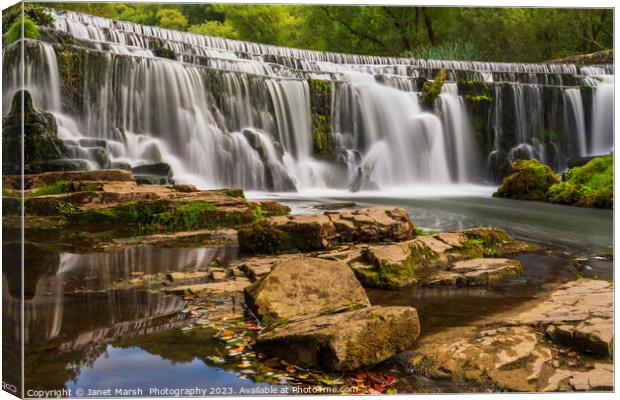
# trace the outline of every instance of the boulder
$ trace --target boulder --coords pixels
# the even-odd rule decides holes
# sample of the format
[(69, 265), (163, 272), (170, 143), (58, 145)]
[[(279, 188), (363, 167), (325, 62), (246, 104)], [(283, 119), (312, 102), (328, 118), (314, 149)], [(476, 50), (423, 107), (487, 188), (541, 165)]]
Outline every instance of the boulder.
[(159, 162), (159, 163), (140, 165), (132, 168), (133, 175), (155, 176), (168, 178), (172, 178), (172, 170), (169, 164), (163, 162)]
[(78, 140), (79, 145), (83, 147), (94, 147), (107, 148), (107, 142), (105, 139), (89, 138), (82, 138)]
[(299, 256), (291, 259), (287, 259), (275, 265), (270, 273), (245, 290), (245, 298), (248, 305), (264, 323), (268, 324), (273, 321), (280, 321), (304, 315), (312, 314), (329, 313), (339, 310), (371, 306), (364, 290), (349, 267), (343, 263), (315, 258)]
[(124, 162), (112, 161), (110, 165), (110, 169), (120, 169), (124, 170), (131, 171), (131, 165), (128, 163)]
[(356, 310), (298, 319), (262, 333), (258, 338), (255, 347), (258, 351), (267, 352), (301, 366), (328, 370), (349, 371), (383, 362), (412, 347), (420, 332), (419, 320), (416, 310), (411, 307), (388, 307), (374, 306)]
[(326, 212), (321, 215), (293, 215), (272, 218), (239, 231), (239, 245), (241, 250), (247, 253), (275, 253), (294, 249), (301, 250), (315, 250), (330, 249), (339, 243), (350, 242), (374, 242), (409, 239), (415, 235), (413, 226), (406, 211), (400, 208), (379, 207), (338, 212)]
[(547, 200), (549, 188), (554, 184), (559, 183), (558, 179), (550, 167), (536, 160), (517, 160), (512, 165), (512, 174), (505, 178), (500, 186), (493, 196), (521, 200), (532, 200), (543, 201)]
[[(48, 171), (56, 166), (60, 167), (65, 164), (44, 163), (53, 160), (61, 159), (68, 156), (69, 152), (64, 143), (57, 135), (57, 126), (55, 117), (50, 113), (38, 111), (34, 107), (31, 95), (26, 89), (14, 93), (10, 111), (3, 119), (2, 141), (3, 153), (3, 174), (21, 174), (22, 152), (22, 116), (23, 118), (24, 140), (24, 173)], [(22, 111), (22, 98), (23, 100), (23, 114)]]

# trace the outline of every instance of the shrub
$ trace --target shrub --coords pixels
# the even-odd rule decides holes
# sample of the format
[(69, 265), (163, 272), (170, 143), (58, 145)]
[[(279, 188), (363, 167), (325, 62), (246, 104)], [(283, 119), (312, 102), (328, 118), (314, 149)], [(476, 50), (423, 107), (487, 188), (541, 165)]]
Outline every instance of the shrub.
[[(12, 24), (7, 33), (5, 37), (5, 45), (10, 44), (18, 40), (22, 37), (22, 33), (21, 29), (22, 26), (20, 18)], [(36, 24), (29, 17), (24, 17), (23, 21), (23, 25), (24, 29), (23, 32), (24, 38), (35, 39), (39, 38), (39, 31)]]
[(418, 59), (449, 60), (454, 60), (475, 61), (479, 60), (478, 51), (475, 45), (470, 42), (448, 42), (435, 46), (431, 46), (419, 47), (412, 51), (405, 51), (400, 55), (403, 57)]

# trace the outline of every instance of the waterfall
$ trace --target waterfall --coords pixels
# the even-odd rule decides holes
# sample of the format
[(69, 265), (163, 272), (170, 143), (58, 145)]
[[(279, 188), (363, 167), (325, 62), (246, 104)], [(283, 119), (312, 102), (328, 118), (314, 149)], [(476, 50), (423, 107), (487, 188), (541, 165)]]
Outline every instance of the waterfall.
[(568, 130), (574, 130), (577, 136), (579, 151), (579, 156), (583, 156), (587, 155), (586, 133), (585, 126), (585, 115), (583, 107), (583, 103), (580, 89), (567, 89), (565, 92), (566, 99), (565, 106), (571, 108), (565, 110), (565, 115), (567, 127)]
[(592, 113), (592, 141), (590, 149), (590, 154), (595, 155), (606, 154), (613, 150), (613, 137), (614, 101), (614, 77), (609, 75), (603, 75), (600, 82), (595, 88), (594, 96), (592, 104), (593, 108)]
[(443, 129), (445, 136), (446, 157), (451, 168), (450, 169), (453, 181), (460, 182), (472, 182), (477, 176), (477, 167), (478, 158), (470, 124), (463, 99), (458, 94), (458, 89), (456, 84), (445, 83), (442, 88), (442, 93), (440, 94)]
[[(23, 40), (26, 51), (26, 89), (30, 90), (36, 108), (54, 113), (58, 122), (58, 136), (65, 141), (75, 159), (87, 160), (89, 168), (130, 167), (163, 162), (171, 166), (175, 181), (192, 183), (204, 188), (231, 187), (267, 191), (290, 191), (314, 188), (345, 189), (361, 170), (380, 188), (426, 184), (475, 183), (502, 178), (512, 161), (521, 158), (537, 158), (562, 171), (569, 157), (608, 152), (613, 148), (613, 64), (595, 67), (558, 64), (531, 64), (428, 60), (332, 53), (274, 46), (168, 30), (68, 11), (53, 11), (53, 28), (42, 27), (40, 40)], [(329, 137), (327, 154), (317, 152), (316, 126), (310, 80), (327, 81), (330, 89), (322, 115)], [(3, 82), (4, 94), (3, 113), (7, 113), (12, 95), (19, 87), (19, 57), (6, 57)], [(440, 67), (448, 70), (447, 81), (431, 109), (424, 108), (419, 100), (424, 81), (433, 79)], [(483, 82), (489, 95), (483, 102), (458, 88), (465, 82)], [(80, 78), (66, 91), (67, 62), (79, 64)], [(583, 84), (593, 89), (592, 109), (584, 107)], [(61, 31), (78, 39), (79, 46), (65, 43), (56, 33)], [(4, 47), (4, 56), (17, 55), (16, 44)], [(172, 53), (169, 59), (157, 56), (163, 47)]]

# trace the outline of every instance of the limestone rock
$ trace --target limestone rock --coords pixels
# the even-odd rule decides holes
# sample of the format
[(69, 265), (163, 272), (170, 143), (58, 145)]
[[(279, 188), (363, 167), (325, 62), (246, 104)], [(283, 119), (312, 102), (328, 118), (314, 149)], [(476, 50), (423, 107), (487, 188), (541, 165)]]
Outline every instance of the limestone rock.
[(226, 294), (242, 292), (251, 283), (247, 279), (239, 277), (238, 278), (225, 281), (190, 285), (179, 286), (165, 289), (164, 291), (168, 293), (183, 294), (187, 292), (194, 294)]
[(520, 275), (521, 271), (521, 264), (516, 260), (500, 258), (476, 258), (468, 260), (455, 262), (445, 270), (434, 275), (429, 283), (431, 285), (445, 284), (452, 285), (458, 284), (463, 285), (467, 285), (493, 283), (506, 277)]
[(246, 289), (244, 293), (248, 304), (263, 321), (270, 321), (288, 319), (303, 315), (332, 312), (335, 310), (369, 306), (370, 303), (363, 289), (348, 266), (339, 262), (301, 256), (285, 260), (276, 265), (269, 274)]
[(260, 351), (265, 351), (299, 365), (311, 368), (345, 371), (373, 365), (391, 358), (397, 354), (412, 347), (420, 332), (418, 317), (416, 310), (410, 307), (386, 307), (374, 306), (357, 310), (296, 320), (277, 327), (260, 335), (255, 347)]
[(410, 238), (414, 235), (413, 226), (406, 211), (400, 208), (380, 207), (338, 212), (326, 212), (321, 215), (294, 215), (277, 217), (255, 224), (250, 228), (239, 230), (239, 245), (241, 250), (247, 253), (276, 253), (293, 249), (302, 250), (319, 250), (330, 249), (340, 243), (353, 242), (375, 242), (391, 240), (404, 240)]

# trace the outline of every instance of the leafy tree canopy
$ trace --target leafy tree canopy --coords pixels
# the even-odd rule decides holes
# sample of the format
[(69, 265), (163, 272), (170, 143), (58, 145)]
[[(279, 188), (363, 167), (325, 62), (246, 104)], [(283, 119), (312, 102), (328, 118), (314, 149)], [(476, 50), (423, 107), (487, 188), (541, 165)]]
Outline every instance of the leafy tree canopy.
[(207, 35), (325, 51), (379, 55), (521, 62), (536, 62), (613, 48), (613, 13), (611, 9), (428, 7), (255, 5), (215, 4), (89, 3), (44, 3), (45, 6), (80, 11), (101, 16)]

